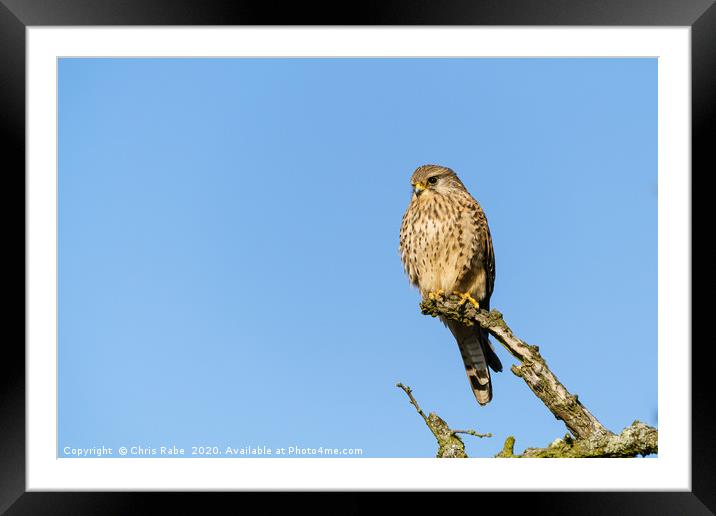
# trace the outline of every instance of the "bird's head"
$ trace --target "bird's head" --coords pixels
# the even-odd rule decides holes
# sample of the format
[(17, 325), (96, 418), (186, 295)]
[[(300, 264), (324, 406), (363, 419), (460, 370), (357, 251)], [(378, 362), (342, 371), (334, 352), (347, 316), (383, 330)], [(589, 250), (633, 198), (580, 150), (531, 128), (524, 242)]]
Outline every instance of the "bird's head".
[(452, 169), (437, 165), (424, 165), (417, 168), (414, 172), (411, 178), (411, 182), (414, 198), (421, 197), (426, 198), (436, 194), (446, 195), (456, 190), (465, 191), (465, 187)]

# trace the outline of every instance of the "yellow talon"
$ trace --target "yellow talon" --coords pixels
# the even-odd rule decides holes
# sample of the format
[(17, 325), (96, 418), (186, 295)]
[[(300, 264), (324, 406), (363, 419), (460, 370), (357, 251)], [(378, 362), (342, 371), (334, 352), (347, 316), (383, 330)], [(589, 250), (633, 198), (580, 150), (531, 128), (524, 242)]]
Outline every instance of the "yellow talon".
[(479, 310), (479, 305), (478, 301), (473, 298), (469, 293), (462, 293), (458, 291), (454, 291), (453, 293), (459, 295), (461, 299), (462, 300), (458, 303), (461, 305), (468, 301), (477, 309)]
[(435, 292), (430, 291), (428, 295), (429, 299), (434, 300), (439, 297), (443, 296), (444, 292), (441, 288), (440, 290), (439, 290)]

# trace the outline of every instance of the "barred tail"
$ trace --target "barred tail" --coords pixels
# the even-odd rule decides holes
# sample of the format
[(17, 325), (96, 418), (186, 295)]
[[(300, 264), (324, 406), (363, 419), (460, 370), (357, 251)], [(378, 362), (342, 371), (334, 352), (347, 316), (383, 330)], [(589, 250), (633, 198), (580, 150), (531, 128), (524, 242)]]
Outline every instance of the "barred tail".
[(447, 319), (446, 324), (456, 338), (470, 384), (476, 399), (480, 405), (485, 405), (492, 400), (492, 389), (490, 371), (490, 367), (497, 371), (502, 371), (502, 364), (489, 343), (487, 331), (478, 328), (464, 325)]

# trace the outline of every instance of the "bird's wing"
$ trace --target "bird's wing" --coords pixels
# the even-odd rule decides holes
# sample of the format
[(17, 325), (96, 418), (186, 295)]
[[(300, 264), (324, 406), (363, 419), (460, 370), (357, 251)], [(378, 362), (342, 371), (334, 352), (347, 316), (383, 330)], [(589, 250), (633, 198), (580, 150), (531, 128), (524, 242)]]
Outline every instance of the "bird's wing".
[(485, 241), (484, 245), (485, 253), (486, 281), (486, 304), (485, 309), (489, 309), (489, 298), (490, 298), (494, 288), (495, 274), (495, 258), (491, 234), (486, 219), (485, 222), (485, 228), (484, 235)]

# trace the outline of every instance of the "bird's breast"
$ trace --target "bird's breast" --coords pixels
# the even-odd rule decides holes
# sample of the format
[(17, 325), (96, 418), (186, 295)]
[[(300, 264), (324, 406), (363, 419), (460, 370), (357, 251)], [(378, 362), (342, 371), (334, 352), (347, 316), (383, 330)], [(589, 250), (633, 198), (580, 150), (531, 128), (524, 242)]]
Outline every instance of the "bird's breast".
[(468, 261), (464, 247), (466, 233), (460, 212), (448, 205), (435, 202), (416, 203), (407, 229), (406, 242), (408, 261), (406, 268), (412, 281), (418, 285), (423, 294), (440, 290), (447, 292), (453, 290)]

